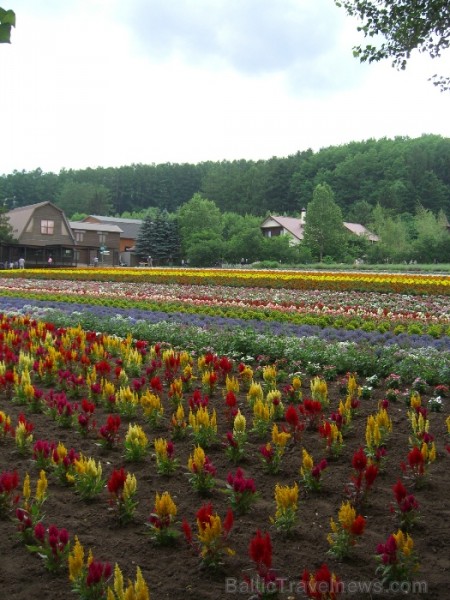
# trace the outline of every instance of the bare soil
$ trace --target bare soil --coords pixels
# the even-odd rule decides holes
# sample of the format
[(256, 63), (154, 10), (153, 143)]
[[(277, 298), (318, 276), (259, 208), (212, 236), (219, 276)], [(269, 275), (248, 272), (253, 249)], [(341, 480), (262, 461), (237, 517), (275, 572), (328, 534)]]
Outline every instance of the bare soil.
[[(229, 428), (226, 422), (223, 386), (219, 386), (208, 406), (217, 408), (219, 442), (206, 451), (217, 470), (216, 486), (208, 498), (201, 497), (190, 485), (186, 474), (188, 458), (194, 446), (191, 435), (173, 444), (181, 466), (172, 477), (157, 474), (152, 451), (140, 462), (125, 462), (122, 442), (118, 449), (106, 450), (99, 446), (97, 429), (83, 437), (75, 427), (62, 428), (46, 414), (32, 413), (26, 405), (17, 405), (1, 394), (0, 407), (16, 425), (19, 412), (34, 424), (34, 441), (41, 439), (62, 444), (101, 462), (106, 480), (114, 468), (123, 467), (137, 477), (139, 503), (132, 523), (120, 527), (108, 504), (109, 494), (106, 487), (97, 498), (89, 502), (79, 499), (72, 487), (61, 485), (49, 471), (48, 498), (44, 506), (44, 523), (67, 528), (72, 539), (76, 534), (86, 550), (91, 548), (96, 559), (118, 563), (125, 577), (133, 580), (139, 564), (153, 600), (212, 600), (252, 597), (252, 591), (244, 583), (244, 576), (255, 577), (254, 565), (249, 556), (249, 542), (258, 529), (270, 532), (273, 545), (273, 567), (285, 581), (278, 597), (291, 599), (306, 597), (296, 587), (305, 568), (312, 572), (325, 562), (343, 582), (373, 582), (376, 578), (375, 549), (399, 528), (390, 508), (394, 498), (391, 487), (402, 475), (400, 464), (406, 461), (410, 431), (406, 405), (401, 401), (391, 403), (388, 410), (393, 424), (393, 432), (388, 442), (385, 470), (376, 480), (363, 512), (368, 524), (350, 558), (340, 561), (327, 555), (330, 517), (336, 518), (352, 473), (351, 459), (355, 450), (365, 445), (366, 418), (377, 411), (379, 401), (385, 396), (384, 386), (375, 390), (372, 398), (362, 400), (349, 432), (345, 436), (345, 446), (341, 455), (329, 461), (329, 468), (324, 472), (322, 492), (308, 493), (301, 484), (297, 524), (289, 536), (275, 530), (269, 519), (275, 513), (274, 490), (276, 482), (291, 486), (299, 477), (303, 444), (313, 456), (316, 463), (326, 455), (324, 441), (315, 430), (305, 430), (301, 442), (289, 443), (277, 476), (264, 472), (259, 447), (270, 439), (269, 433), (264, 441), (249, 433), (246, 456), (241, 465), (246, 475), (253, 478), (261, 495), (248, 514), (236, 517), (229, 544), (236, 554), (227, 558), (222, 568), (215, 571), (206, 570), (181, 534), (174, 547), (155, 546), (149, 538), (146, 523), (152, 510), (156, 492), (169, 491), (177, 505), (180, 521), (185, 517), (195, 530), (195, 514), (204, 502), (211, 501), (215, 511), (224, 518), (229, 503), (223, 491), (228, 473), (237, 469), (227, 457), (222, 443)], [(443, 412), (429, 412), (430, 430), (436, 440), (437, 460), (430, 467), (426, 486), (415, 490), (410, 481), (402, 478), (409, 492), (414, 493), (420, 505), (420, 521), (411, 532), (421, 568), (415, 579), (426, 584), (426, 593), (409, 593), (410, 598), (449, 599), (450, 568), (449, 551), (450, 511), (449, 505), (450, 479), (448, 439), (445, 420), (449, 408), (446, 404)], [(67, 571), (56, 574), (47, 572), (39, 556), (30, 553), (18, 536), (14, 519), (2, 519), (0, 523), (0, 597), (10, 600), (64, 600), (73, 597)], [(12, 437), (0, 444), (0, 472), (17, 470), (22, 482), (26, 472), (30, 473), (33, 490), (39, 471), (30, 454), (20, 455)], [(152, 449), (154, 437), (170, 437), (169, 421), (172, 408), (165, 389), (163, 396), (165, 419), (160, 430), (152, 431), (140, 414), (131, 422), (140, 424), (150, 439)], [(330, 413), (336, 411), (340, 399), (345, 398), (335, 380), (329, 383)], [(238, 403), (250, 430), (252, 419), (245, 392), (239, 392)], [(97, 428), (106, 422), (108, 412), (100, 405), (95, 412)], [(378, 597), (349, 589), (342, 598)], [(310, 381), (306, 377), (303, 382), (303, 397), (309, 397)], [(122, 441), (129, 423), (123, 418), (120, 432)], [(429, 391), (421, 396), (424, 406), (429, 398)]]

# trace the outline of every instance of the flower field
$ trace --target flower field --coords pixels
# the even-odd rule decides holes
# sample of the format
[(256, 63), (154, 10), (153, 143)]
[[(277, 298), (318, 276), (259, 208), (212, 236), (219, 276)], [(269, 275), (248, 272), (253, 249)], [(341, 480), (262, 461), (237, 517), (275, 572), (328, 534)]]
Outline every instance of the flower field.
[[(406, 592), (413, 598), (445, 598), (449, 565), (447, 560), (450, 426), (448, 404), (450, 378), (448, 280), (434, 277), (414, 289), (414, 277), (390, 276), (390, 293), (356, 283), (354, 292), (330, 279), (328, 288), (311, 290), (295, 285), (226, 285), (221, 272), (190, 273), (167, 270), (145, 275), (116, 271), (113, 277), (100, 269), (96, 272), (36, 272), (1, 278), (0, 365), (0, 580), (6, 598), (198, 599), (241, 598), (358, 598)], [(266, 284), (274, 274), (252, 274)]]

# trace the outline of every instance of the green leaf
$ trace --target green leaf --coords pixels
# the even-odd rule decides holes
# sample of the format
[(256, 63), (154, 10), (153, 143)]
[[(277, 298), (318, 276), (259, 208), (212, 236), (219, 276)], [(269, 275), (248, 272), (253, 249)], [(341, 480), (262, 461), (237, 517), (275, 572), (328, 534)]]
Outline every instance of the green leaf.
[(5, 10), (0, 7), (0, 43), (10, 43), (11, 29), (12, 26), (16, 27), (15, 26), (16, 21), (15, 17), (15, 13), (11, 10)]
[(0, 43), (10, 43), (11, 26), (9, 25), (0, 24)]

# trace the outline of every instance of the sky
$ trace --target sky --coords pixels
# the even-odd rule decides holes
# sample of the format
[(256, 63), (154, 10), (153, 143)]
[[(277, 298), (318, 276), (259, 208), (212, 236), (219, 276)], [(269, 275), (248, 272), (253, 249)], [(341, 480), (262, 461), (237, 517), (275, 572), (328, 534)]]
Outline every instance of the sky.
[(183, 163), (197, 164), (205, 161), (262, 160), (364, 140), (433, 134), (450, 137), (450, 92), (442, 93), (427, 79), (435, 73), (450, 73), (450, 50), (437, 60), (415, 52), (404, 71), (396, 71), (389, 61), (363, 65), (352, 55), (352, 48), (364, 39), (357, 29), (358, 22), (350, 17), (331, 0), (119, 0), (0, 0), (1, 7), (16, 12), (16, 27), (12, 32), (12, 44), (0, 44), (0, 174), (41, 169), (45, 172), (138, 164)]

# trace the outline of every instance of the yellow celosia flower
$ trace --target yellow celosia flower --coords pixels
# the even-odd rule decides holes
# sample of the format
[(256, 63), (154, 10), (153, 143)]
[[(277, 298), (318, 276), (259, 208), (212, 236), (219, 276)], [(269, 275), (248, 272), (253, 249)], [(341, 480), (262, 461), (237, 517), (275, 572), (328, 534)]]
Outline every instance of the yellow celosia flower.
[(275, 490), (275, 500), (277, 508), (276, 519), (278, 514), (278, 513), (282, 513), (289, 509), (297, 510), (299, 488), (296, 482), (293, 487), (286, 486), (282, 486), (276, 483)]
[(243, 370), (241, 371), (240, 371), (239, 375), (241, 379), (246, 386), (250, 385), (253, 379), (253, 369), (249, 366), (245, 366)]
[(408, 533), (404, 533), (400, 528), (393, 536), (395, 538), (397, 549), (401, 552), (406, 556), (409, 556), (412, 552), (414, 547), (414, 543), (412, 537)]
[(234, 419), (233, 426), (233, 432), (234, 434), (239, 433), (244, 433), (246, 430), (246, 419), (244, 415), (243, 416), (239, 409)]
[(255, 403), (253, 407), (253, 411), (254, 419), (265, 421), (271, 420), (271, 410), (273, 414), (273, 406), (274, 405), (270, 406), (260, 398), (258, 398)]
[(302, 380), (298, 376), (294, 376), (291, 383), (295, 391), (299, 391), (301, 388), (302, 384)]
[(356, 517), (356, 511), (354, 507), (348, 501), (342, 503), (338, 513), (338, 518), (339, 522), (344, 529), (350, 529)]
[(416, 409), (420, 407), (421, 405), (421, 397), (419, 393), (415, 390), (411, 392), (410, 403), (411, 408)]
[[(124, 581), (122, 572), (118, 564), (116, 562), (114, 570), (114, 581), (113, 585), (115, 596), (112, 596), (112, 600), (124, 600)], [(109, 595), (107, 599), (109, 600)]]
[(56, 449), (57, 462), (59, 463), (63, 461), (66, 458), (67, 454), (67, 449), (62, 442), (58, 442)]
[(178, 426), (178, 427), (182, 426), (185, 421), (185, 416), (184, 409), (182, 404), (179, 404), (176, 409), (175, 413), (173, 413), (171, 421), (173, 426)]
[(183, 397), (183, 384), (182, 379), (178, 378), (173, 380), (170, 384), (169, 389), (169, 397), (173, 399), (181, 400)]
[(167, 458), (167, 440), (166, 440), (162, 438), (156, 438), (154, 441), (154, 446), (157, 457), (162, 458), (162, 459)]
[(327, 382), (323, 379), (319, 377), (315, 377), (310, 381), (310, 386), (312, 397), (312, 399), (320, 402), (324, 405), (328, 404), (328, 389)]
[(239, 392), (240, 388), (239, 382), (237, 378), (233, 376), (234, 377), (231, 377), (227, 374), (225, 382), (226, 393), (231, 391), (235, 393), (236, 394)]
[(216, 432), (217, 432), (217, 416), (214, 408), (211, 415), (207, 407), (200, 406), (195, 413), (191, 409), (189, 416), (189, 423), (192, 428), (194, 432), (198, 432), (200, 428), (209, 428)]
[(436, 451), (435, 444), (433, 441), (429, 446), (427, 443), (423, 442), (421, 448), (421, 453), (425, 462), (427, 463), (431, 463), (435, 461), (436, 459)]
[(75, 534), (73, 548), (69, 554), (68, 559), (69, 577), (70, 581), (75, 582), (79, 577), (83, 569), (84, 565), (84, 549), (79, 540)]
[(133, 474), (128, 473), (124, 484), (123, 492), (123, 496), (124, 500), (126, 500), (133, 497), (135, 494), (137, 490), (137, 481), (135, 475)]
[(281, 400), (282, 398), (282, 394), (280, 390), (272, 390), (267, 393), (266, 397), (266, 401), (267, 403), (276, 405), (277, 404), (281, 407), (280, 410), (283, 410), (283, 405)]
[(313, 459), (310, 454), (309, 454), (305, 448), (303, 448), (302, 451), (302, 466), (300, 471), (302, 476), (306, 472), (310, 472), (313, 468), (314, 467), (314, 463)]
[(140, 399), (140, 402), (143, 410), (144, 416), (148, 417), (156, 412), (161, 415), (165, 412), (161, 402), (161, 398), (157, 395), (148, 390), (143, 393)]
[(263, 401), (264, 397), (263, 388), (262, 390), (261, 384), (256, 382), (252, 381), (249, 388), (247, 395), (247, 399), (250, 405), (254, 405), (258, 401)]
[(155, 511), (157, 515), (161, 518), (170, 517), (175, 517), (177, 513), (177, 508), (169, 492), (165, 491), (161, 496), (157, 491), (155, 499)]
[(125, 387), (121, 386), (118, 393), (116, 395), (116, 402), (118, 406), (122, 406), (124, 407), (128, 406), (133, 407), (137, 407), (139, 403), (139, 398), (136, 392), (135, 392), (128, 386)]
[(274, 387), (276, 386), (277, 378), (277, 370), (275, 366), (271, 365), (266, 365), (263, 369), (263, 378), (266, 384), (270, 386), (270, 387)]
[(41, 504), (45, 499), (48, 486), (48, 482), (45, 470), (42, 469), (40, 472), (39, 478), (37, 482), (36, 489), (36, 500)]
[(288, 441), (291, 437), (291, 434), (287, 432), (279, 431), (277, 423), (275, 423), (272, 428), (272, 441), (274, 445), (280, 448), (284, 449)]
[(193, 453), (188, 460), (188, 468), (190, 472), (195, 473), (203, 471), (205, 465), (206, 457), (204, 450), (201, 446), (196, 446)]
[(446, 419), (446, 423), (447, 429), (448, 434), (450, 434), (450, 414)]
[(130, 422), (125, 438), (125, 442), (133, 446), (142, 448), (143, 449), (147, 448), (149, 441), (144, 431), (141, 426), (137, 425), (138, 424), (132, 425)]
[(205, 522), (203, 523), (197, 518), (198, 532), (198, 537), (201, 543), (208, 547), (202, 550), (207, 552), (209, 547), (212, 545), (215, 540), (221, 537), (222, 533), (222, 524), (221, 519), (219, 515), (215, 514), (210, 516), (209, 523)]
[(191, 355), (186, 351), (181, 351), (179, 354), (180, 362), (180, 364), (185, 370), (187, 366), (191, 369), (193, 363), (193, 359)]
[(28, 473), (27, 472), (24, 478), (22, 495), (27, 505), (30, 499), (31, 495), (30, 477)]
[(351, 374), (348, 379), (347, 386), (347, 391), (350, 398), (357, 398), (360, 394), (360, 389), (356, 381), (355, 375)]

